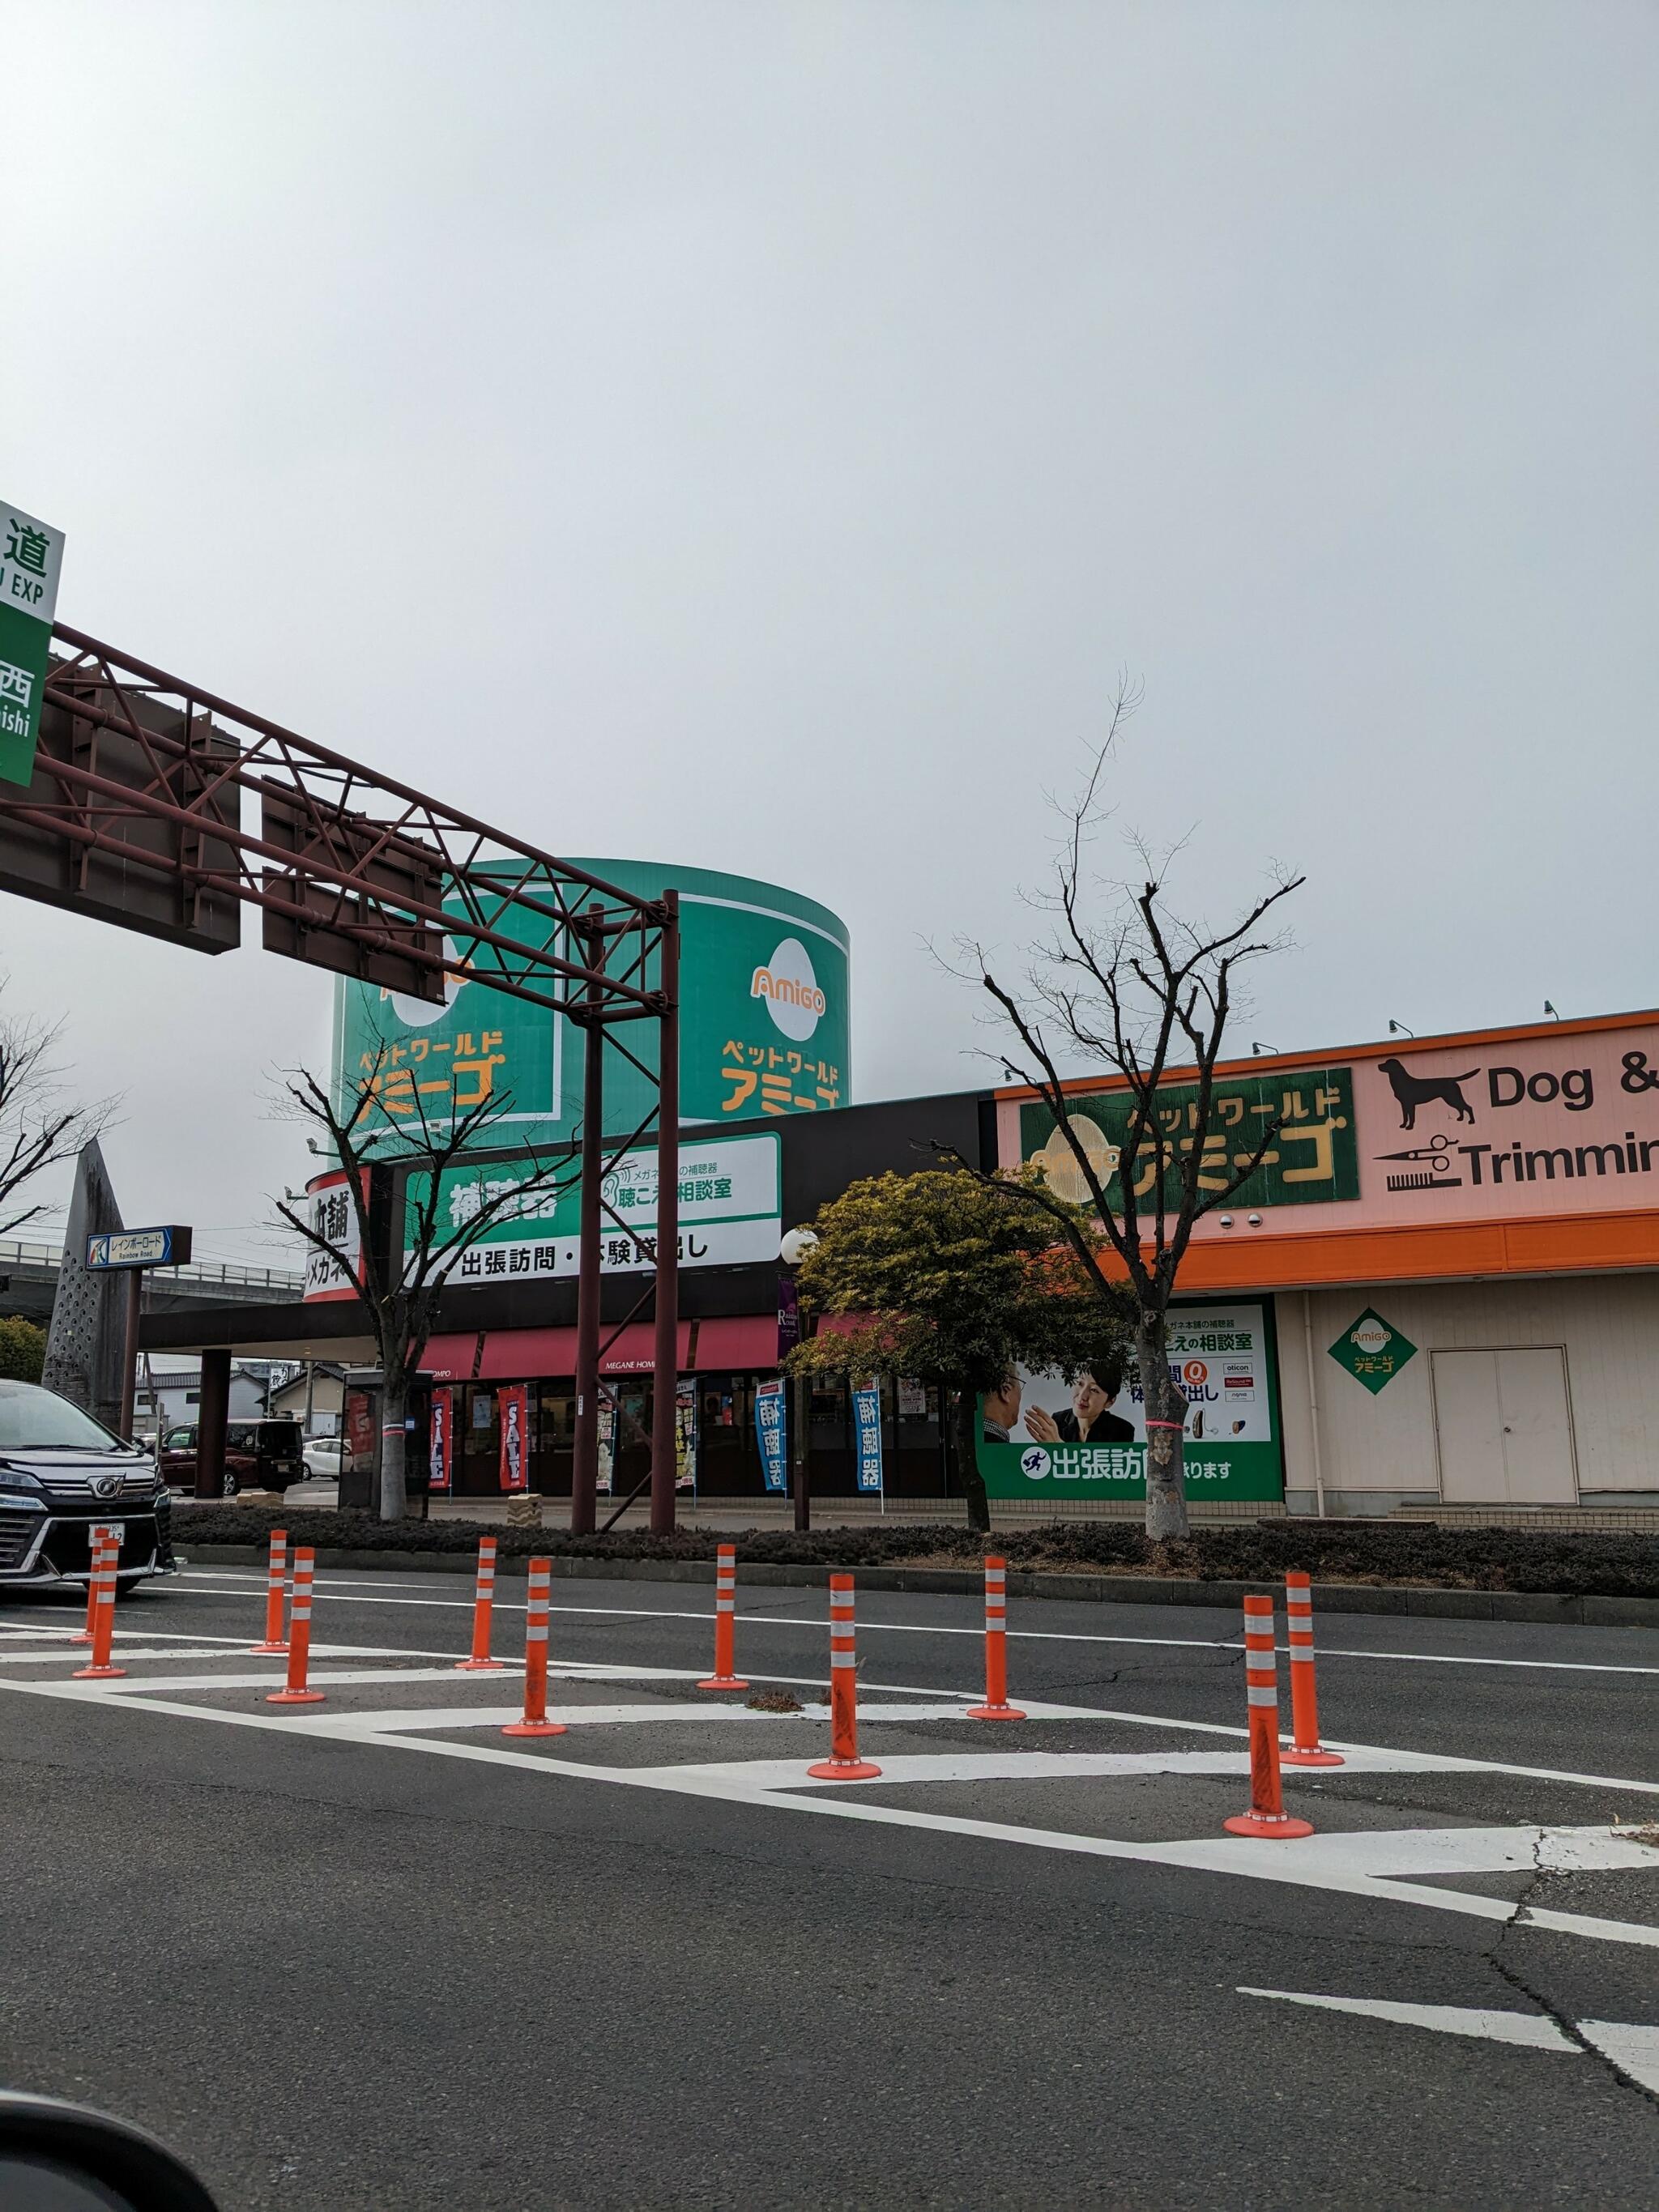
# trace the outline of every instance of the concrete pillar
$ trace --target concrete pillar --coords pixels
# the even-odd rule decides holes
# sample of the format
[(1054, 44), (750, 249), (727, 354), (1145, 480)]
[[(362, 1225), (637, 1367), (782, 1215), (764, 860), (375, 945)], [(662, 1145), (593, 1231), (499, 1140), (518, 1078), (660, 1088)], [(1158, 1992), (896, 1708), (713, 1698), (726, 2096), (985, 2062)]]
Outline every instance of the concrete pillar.
[(219, 1498), (222, 1493), (230, 1389), (231, 1352), (228, 1348), (204, 1349), (201, 1355), (201, 1382), (198, 1417), (198, 1459), (195, 1494), (198, 1499)]

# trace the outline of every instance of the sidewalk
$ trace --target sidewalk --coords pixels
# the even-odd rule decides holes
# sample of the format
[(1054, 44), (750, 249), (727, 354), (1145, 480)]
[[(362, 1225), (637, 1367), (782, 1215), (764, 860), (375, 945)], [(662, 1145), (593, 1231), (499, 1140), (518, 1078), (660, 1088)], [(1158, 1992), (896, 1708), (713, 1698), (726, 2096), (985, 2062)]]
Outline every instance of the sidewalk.
[[(933, 1523), (967, 1526), (965, 1503), (959, 1498), (882, 1498), (815, 1496), (811, 1502), (812, 1527), (821, 1528)], [(684, 1528), (787, 1530), (793, 1526), (793, 1502), (787, 1497), (697, 1498), (683, 1492), (676, 1497), (676, 1522)], [(1057, 1521), (1110, 1521), (1140, 1525), (1145, 1504), (1138, 1499), (1078, 1505), (992, 1499), (990, 1508), (992, 1525), (1006, 1528), (1051, 1524)], [(432, 1498), (429, 1518), (506, 1524), (513, 1501), (504, 1495)], [(1194, 1500), (1188, 1509), (1195, 1522), (1251, 1522), (1285, 1517), (1281, 1504), (1255, 1502), (1224, 1507)], [(331, 1480), (295, 1485), (285, 1494), (289, 1506), (328, 1510), (337, 1504), (337, 1485)], [(569, 1500), (531, 1495), (530, 1502), (541, 1504), (540, 1525), (553, 1530), (569, 1528)], [(649, 1497), (641, 1494), (616, 1524), (620, 1532), (648, 1527)], [(622, 1500), (602, 1495), (598, 1501), (598, 1523), (602, 1528)]]

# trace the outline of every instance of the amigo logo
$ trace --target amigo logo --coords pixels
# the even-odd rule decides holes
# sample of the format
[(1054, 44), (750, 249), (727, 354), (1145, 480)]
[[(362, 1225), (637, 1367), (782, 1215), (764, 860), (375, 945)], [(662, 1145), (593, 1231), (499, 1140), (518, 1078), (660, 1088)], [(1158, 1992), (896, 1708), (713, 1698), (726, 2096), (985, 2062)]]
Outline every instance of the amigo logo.
[(750, 997), (766, 1000), (774, 1024), (787, 1036), (799, 1042), (811, 1036), (827, 1009), (827, 998), (817, 984), (808, 951), (799, 939), (788, 938), (778, 944), (769, 965), (756, 967), (751, 980)]

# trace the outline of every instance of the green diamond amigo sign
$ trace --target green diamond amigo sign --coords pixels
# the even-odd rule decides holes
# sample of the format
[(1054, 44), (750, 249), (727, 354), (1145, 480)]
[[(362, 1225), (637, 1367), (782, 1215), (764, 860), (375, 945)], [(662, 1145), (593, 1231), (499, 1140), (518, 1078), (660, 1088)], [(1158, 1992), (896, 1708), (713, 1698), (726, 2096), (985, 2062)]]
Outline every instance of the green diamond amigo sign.
[(0, 780), (26, 785), (32, 780), (64, 540), (63, 533), (12, 507), (0, 502)]
[(1416, 1353), (1417, 1346), (1370, 1308), (1328, 1349), (1331, 1357), (1372, 1394), (1381, 1391)]

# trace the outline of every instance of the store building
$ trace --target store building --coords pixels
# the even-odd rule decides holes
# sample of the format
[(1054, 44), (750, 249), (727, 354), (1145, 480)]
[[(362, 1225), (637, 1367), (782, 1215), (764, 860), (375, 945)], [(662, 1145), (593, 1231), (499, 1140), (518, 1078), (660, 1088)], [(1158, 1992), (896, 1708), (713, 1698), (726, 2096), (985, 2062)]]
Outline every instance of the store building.
[[(1264, 1126), (1279, 1125), (1256, 1176), (1195, 1230), (1170, 1339), (1189, 1401), (1188, 1489), (1200, 1514), (1563, 1513), (1630, 1525), (1659, 1511), (1659, 1015), (1634, 1015), (1248, 1060), (1219, 1070), (1209, 1174), (1250, 1158)], [(687, 1481), (703, 1498), (761, 1498), (766, 1485), (756, 1400), (779, 1370), (780, 1238), (860, 1176), (927, 1167), (940, 1144), (984, 1166), (1039, 1159), (1065, 1191), (1071, 1162), (1042, 1103), (1014, 1089), (878, 1104), (753, 1109), (759, 1083), (739, 1101), (729, 1081), (714, 1087), (714, 1113), (682, 1131), (680, 1407)], [(561, 1201), (501, 1223), (447, 1291), (424, 1366), (447, 1425), (453, 1492), (483, 1496), (501, 1488), (504, 1405), (527, 1447), (531, 1486), (555, 1497), (570, 1489), (575, 1328), (574, 1224)], [(1024, 1376), (1018, 1405), (980, 1447), (991, 1495), (1019, 1514), (1138, 1509), (1144, 1438), (1132, 1378), (1103, 1419), (1080, 1433), (1069, 1384)], [(349, 1284), (317, 1282), (303, 1308), (231, 1309), (205, 1322), (222, 1345), (262, 1356), (365, 1363), (373, 1352)], [(948, 1498), (954, 1488), (938, 1394), (916, 1379), (884, 1384), (880, 1406), (882, 1481), (896, 1499)], [(623, 1326), (602, 1364), (614, 1401), (606, 1471), (617, 1494), (644, 1479), (652, 1416), (649, 1320)], [(815, 1388), (805, 1413), (814, 1495), (849, 1496), (859, 1487), (859, 1443), (846, 1390)], [(1128, 1106), (1123, 1086), (1081, 1083), (1073, 1096), (1109, 1172)], [(606, 1230), (605, 1331), (623, 1322), (643, 1280), (631, 1239)], [(154, 1316), (143, 1333), (155, 1351), (215, 1340), (194, 1316)], [(611, 1193), (619, 1215), (650, 1194), (623, 1161)], [(1176, 1082), (1163, 1109), (1177, 1145), (1192, 1097)], [(482, 1164), (480, 1176), (514, 1175), (511, 1159)]]
[[(1659, 1016), (1641, 1014), (1539, 1024), (1235, 1063), (1218, 1071), (1212, 1173), (1252, 1156), (1252, 1132), (1276, 1117), (1279, 1129), (1259, 1175), (1197, 1227), (1182, 1277), (1188, 1397), (1189, 1491), (1196, 1498), (1282, 1499), (1290, 1511), (1346, 1514), (1573, 1512), (1617, 1525), (1659, 1509)], [(1060, 1189), (1077, 1195), (1080, 1183), (1046, 1109), (1028, 1093), (1004, 1090), (995, 1098), (998, 1161), (1042, 1160)], [(988, 1477), (1003, 1494), (1071, 1496), (1121, 1487), (1109, 1468), (1065, 1466), (1030, 1447), (988, 1455)], [(1125, 1089), (1078, 1085), (1102, 1159), (1109, 1163), (1128, 1113)], [(1193, 1095), (1176, 1084), (1166, 1092), (1165, 1127), (1178, 1144)]]

